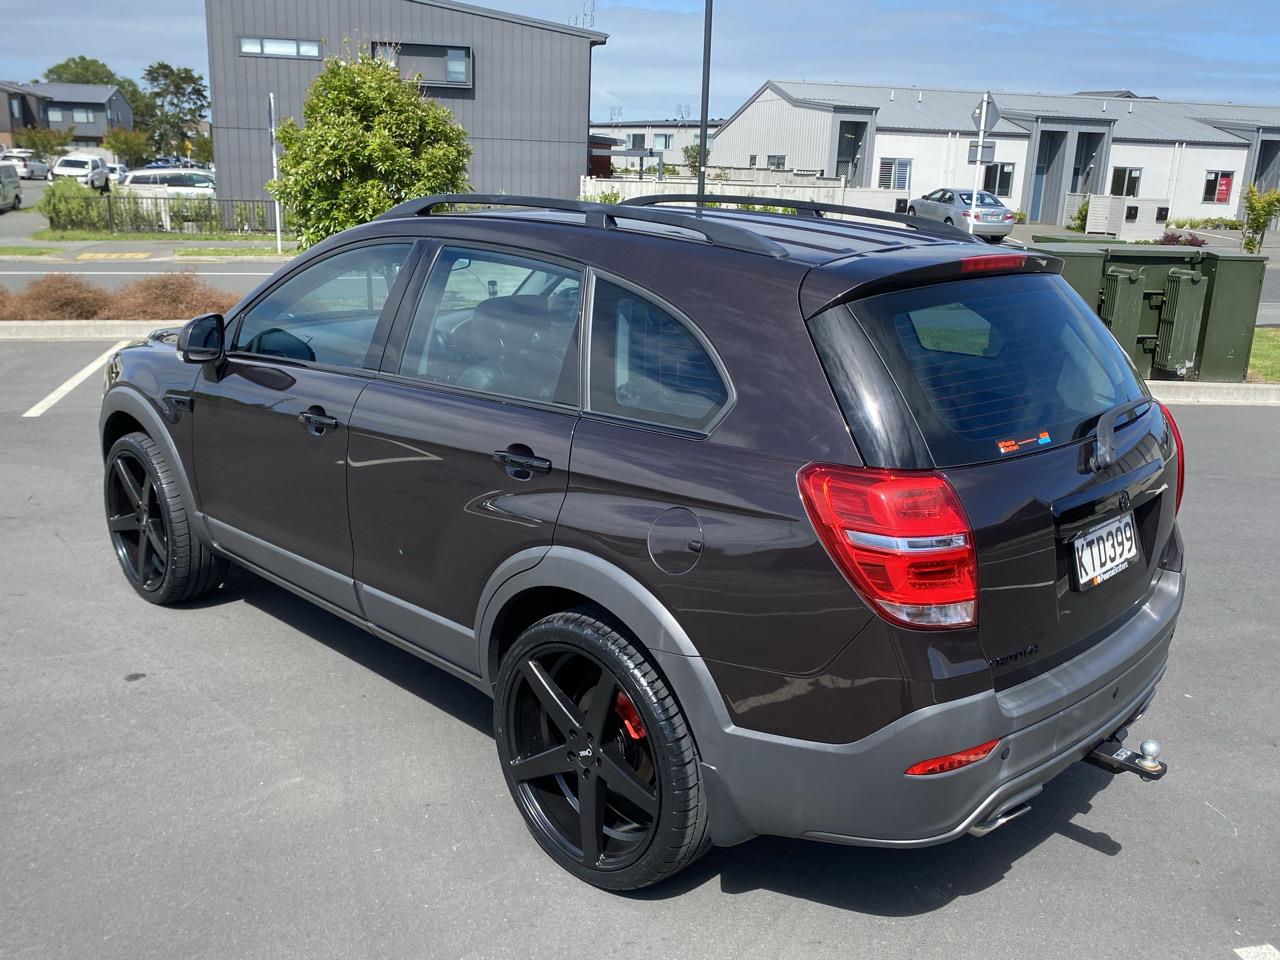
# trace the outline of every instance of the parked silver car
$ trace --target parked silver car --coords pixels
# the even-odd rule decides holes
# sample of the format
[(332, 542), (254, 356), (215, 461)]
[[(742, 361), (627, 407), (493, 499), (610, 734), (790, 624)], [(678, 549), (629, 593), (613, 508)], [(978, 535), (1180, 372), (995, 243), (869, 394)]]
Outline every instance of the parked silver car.
[(21, 179), (45, 179), (49, 170), (48, 164), (35, 156), (33, 151), (19, 148), (6, 150), (0, 157), (0, 162), (13, 163)]
[(73, 178), (85, 185), (104, 193), (108, 192), (110, 185), (110, 179), (105, 161), (97, 156), (85, 154), (72, 154), (61, 158), (56, 162), (50, 174), (50, 180), (65, 178)]
[[(972, 188), (939, 188), (911, 202), (908, 207), (908, 214), (942, 221), (968, 231), (973, 213), (971, 208), (973, 193)], [(987, 191), (978, 191), (978, 204), (972, 232), (992, 243), (998, 243), (1011, 232), (1014, 222), (1014, 214), (997, 198)]]

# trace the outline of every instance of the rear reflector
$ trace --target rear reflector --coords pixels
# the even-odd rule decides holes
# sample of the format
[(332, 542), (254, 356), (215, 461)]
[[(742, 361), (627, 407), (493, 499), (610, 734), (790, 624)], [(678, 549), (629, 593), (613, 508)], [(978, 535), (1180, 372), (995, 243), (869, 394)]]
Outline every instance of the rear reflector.
[(1025, 254), (1002, 254), (971, 257), (960, 260), (960, 273), (965, 274), (1021, 269), (1026, 266), (1027, 258)]
[(954, 770), (981, 760), (988, 756), (999, 743), (999, 738), (965, 750), (919, 762), (907, 768), (904, 774), (912, 776), (922, 776), (936, 774)]
[(796, 480), (812, 525), (836, 565), (865, 600), (887, 620), (912, 628), (947, 628), (976, 624), (976, 556), (970, 526), (954, 491), (943, 475), (932, 472), (902, 472), (814, 463), (801, 469)]
[(1185, 487), (1185, 461), (1184, 444), (1178, 427), (1168, 407), (1163, 404), (1157, 402), (1168, 424), (1175, 442), (1176, 454), (1178, 459), (1176, 475), (1177, 486), (1175, 504), (1175, 515), (1180, 509)]

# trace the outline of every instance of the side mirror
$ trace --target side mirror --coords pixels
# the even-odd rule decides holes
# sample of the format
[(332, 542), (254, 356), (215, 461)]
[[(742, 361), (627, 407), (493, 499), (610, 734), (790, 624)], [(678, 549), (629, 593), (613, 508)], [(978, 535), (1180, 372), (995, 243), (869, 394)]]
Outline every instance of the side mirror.
[(224, 356), (225, 349), (224, 338), (224, 319), (222, 315), (214, 313), (199, 316), (188, 322), (182, 329), (178, 338), (178, 350), (185, 362), (192, 363), (202, 363), (220, 359)]

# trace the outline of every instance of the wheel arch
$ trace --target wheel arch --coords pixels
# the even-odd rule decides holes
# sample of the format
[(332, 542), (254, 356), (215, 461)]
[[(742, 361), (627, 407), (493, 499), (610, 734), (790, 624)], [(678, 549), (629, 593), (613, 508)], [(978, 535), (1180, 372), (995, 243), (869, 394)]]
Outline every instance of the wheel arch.
[(189, 514), (189, 521), (205, 542), (210, 542), (187, 469), (186, 463), (180, 454), (164, 418), (144, 396), (129, 386), (116, 385), (104, 395), (99, 421), (99, 429), (101, 440), (101, 453), (104, 459), (111, 447), (120, 437), (136, 430), (142, 432), (159, 445), (170, 464)]

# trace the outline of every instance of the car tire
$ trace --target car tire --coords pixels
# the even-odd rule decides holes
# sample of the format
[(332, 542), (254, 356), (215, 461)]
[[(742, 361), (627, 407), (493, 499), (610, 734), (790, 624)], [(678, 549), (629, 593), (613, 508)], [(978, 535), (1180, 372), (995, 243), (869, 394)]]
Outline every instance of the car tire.
[(950, 217), (944, 218), (944, 223), (948, 225), (954, 225), (954, 220)]
[(1002, 243), (1004, 237), (1000, 236), (988, 236), (984, 238), (987, 243), (995, 245)]
[(175, 469), (160, 446), (143, 432), (131, 432), (115, 442), (107, 454), (104, 475), (104, 502), (110, 538), (127, 580), (139, 595), (151, 603), (166, 605), (190, 600), (213, 591), (224, 581), (230, 565), (226, 559), (216, 555), (195, 535), (177, 481)]
[(916, 216), (916, 209), (912, 206), (913, 207), (908, 207), (907, 212), (908, 216)]
[[(693, 736), (669, 687), (635, 642), (589, 607), (546, 616), (522, 632), (501, 662), (495, 689), (494, 726), (497, 750), (509, 790), (536, 841), (553, 860), (576, 877), (605, 890), (634, 890), (662, 881), (695, 861), (709, 846), (707, 803)], [(589, 795), (598, 828), (583, 822), (582, 806)]]

